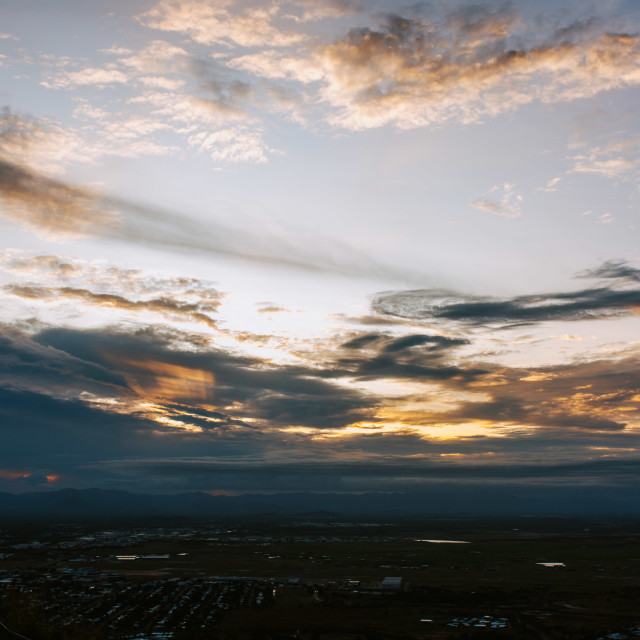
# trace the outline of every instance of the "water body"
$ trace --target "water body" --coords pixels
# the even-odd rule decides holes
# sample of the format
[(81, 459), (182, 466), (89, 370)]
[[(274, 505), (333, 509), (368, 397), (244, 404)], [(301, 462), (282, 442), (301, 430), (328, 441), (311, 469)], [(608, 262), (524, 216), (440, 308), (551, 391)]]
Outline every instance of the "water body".
[(428, 539), (417, 539), (416, 542), (425, 542), (439, 544), (469, 544), (469, 541), (453, 540)]

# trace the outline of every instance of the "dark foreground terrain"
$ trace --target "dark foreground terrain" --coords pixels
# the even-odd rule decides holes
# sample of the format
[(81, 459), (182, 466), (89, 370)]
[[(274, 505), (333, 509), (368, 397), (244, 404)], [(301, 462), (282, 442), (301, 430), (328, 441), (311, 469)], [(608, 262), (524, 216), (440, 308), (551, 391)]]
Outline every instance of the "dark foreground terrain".
[(311, 516), (198, 521), (189, 519), (131, 521), (3, 521), (0, 530), (0, 639), (59, 640), (104, 639), (283, 640), (372, 640), (485, 638), (524, 639), (620, 639), (640, 637), (640, 520), (611, 518), (569, 519), (556, 518), (426, 519), (351, 521), (329, 514)]

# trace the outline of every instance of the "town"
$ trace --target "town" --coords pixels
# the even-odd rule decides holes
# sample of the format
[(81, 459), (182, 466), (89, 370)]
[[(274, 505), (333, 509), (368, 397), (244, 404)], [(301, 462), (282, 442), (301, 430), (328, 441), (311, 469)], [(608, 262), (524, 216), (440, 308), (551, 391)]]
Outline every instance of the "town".
[(308, 520), (256, 518), (236, 521), (124, 523), (106, 528), (101, 522), (9, 522), (0, 534), (0, 638), (25, 638), (130, 640), (299, 638), (310, 640), (456, 638), (460, 637), (626, 639), (640, 636), (637, 598), (640, 593), (640, 528), (637, 522), (514, 519), (510, 522), (459, 518), (424, 521), (343, 522), (325, 517)]

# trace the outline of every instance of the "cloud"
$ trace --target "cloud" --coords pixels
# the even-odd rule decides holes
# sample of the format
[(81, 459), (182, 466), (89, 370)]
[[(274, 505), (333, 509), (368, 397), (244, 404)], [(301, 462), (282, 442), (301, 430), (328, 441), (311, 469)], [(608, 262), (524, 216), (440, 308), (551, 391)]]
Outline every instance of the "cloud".
[(151, 75), (182, 74), (192, 71), (193, 61), (192, 56), (183, 48), (162, 40), (152, 40), (142, 49), (138, 51), (127, 50), (123, 51), (116, 50), (111, 53), (119, 55), (118, 62), (125, 67), (145, 76)]
[[(531, 27), (509, 7), (465, 6), (439, 19), (426, 17), (435, 10), (411, 10), (413, 16), (371, 16), (350, 2), (272, 2), (268, 6), (227, 0), (160, 0), (137, 18), (148, 29), (188, 36), (181, 45), (155, 38), (138, 50), (118, 48), (102, 50), (111, 59), (87, 63), (64, 59), (46, 61), (54, 67), (42, 82), (50, 88), (75, 90), (92, 86), (119, 90), (94, 92), (75, 112), (84, 124), (75, 133), (85, 140), (75, 151), (95, 160), (106, 155), (129, 157), (178, 153), (179, 144), (168, 144), (166, 134), (197, 151), (208, 154), (216, 165), (263, 163), (279, 153), (269, 139), (274, 113), (306, 127), (324, 125), (353, 131), (390, 125), (403, 129), (440, 126), (449, 122), (467, 124), (515, 110), (532, 102), (552, 103), (590, 97), (605, 90), (639, 85), (640, 40), (637, 33), (608, 30), (606, 22), (595, 20)], [(574, 171), (628, 178), (637, 173), (637, 143), (621, 140), (573, 157)], [(507, 184), (471, 201), (471, 206), (495, 215), (519, 217), (522, 198), (513, 185)], [(331, 40), (327, 26), (317, 29), (310, 24), (319, 20), (334, 20), (333, 33), (357, 21), (366, 25), (382, 20), (379, 27), (359, 26)]]
[(393, 340), (383, 348), (384, 352), (396, 352), (418, 346), (425, 346), (430, 352), (453, 347), (469, 344), (469, 340), (436, 335), (415, 334), (401, 337)]
[(216, 163), (241, 163), (264, 162), (273, 151), (264, 140), (264, 129), (259, 118), (251, 113), (257, 98), (253, 85), (239, 77), (240, 73), (215, 60), (197, 55), (163, 40), (153, 40), (137, 51), (115, 49), (105, 53), (117, 58), (101, 67), (81, 67), (76, 61), (62, 60), (43, 82), (48, 88), (78, 90), (80, 86), (94, 84), (103, 88), (115, 83), (121, 85), (117, 96), (98, 94), (81, 100), (73, 115), (83, 121), (82, 131), (84, 142), (92, 147), (89, 157), (93, 160), (102, 156), (136, 157), (144, 155), (160, 155), (177, 153), (179, 146), (167, 144), (167, 132), (198, 151), (208, 151)]
[[(181, 214), (147, 206), (47, 177), (16, 161), (4, 160), (0, 151), (0, 200), (3, 204), (0, 215), (14, 222), (47, 236), (59, 238), (95, 237), (180, 251), (196, 251), (206, 255), (221, 255), (245, 259), (264, 264), (360, 277), (387, 277), (411, 280), (415, 275), (378, 264), (373, 260), (336, 241), (323, 243), (321, 238), (314, 237), (312, 251), (306, 237), (283, 237), (281, 231), (277, 234), (264, 229), (254, 232), (209, 221), (204, 225)], [(241, 137), (223, 153), (242, 153), (248, 150)]]
[(131, 300), (121, 295), (106, 293), (98, 293), (83, 289), (69, 287), (49, 288), (25, 285), (6, 285), (2, 288), (9, 294), (29, 299), (60, 302), (69, 301), (75, 301), (106, 308), (110, 308), (127, 311), (158, 313), (176, 319), (202, 323), (212, 328), (217, 328), (217, 322), (207, 314), (216, 311), (220, 303), (216, 300), (208, 300), (191, 303), (183, 302), (167, 297), (138, 300)]
[[(100, 321), (106, 324), (121, 322), (143, 326), (153, 321), (163, 320), (175, 326), (186, 326), (191, 333), (181, 346), (187, 348), (206, 348), (212, 335), (219, 337), (223, 333), (229, 338), (238, 340), (234, 333), (218, 326), (217, 315), (225, 295), (217, 290), (211, 282), (191, 277), (169, 276), (161, 272), (120, 267), (101, 260), (94, 261), (54, 255), (31, 255), (15, 250), (0, 251), (0, 270), (8, 284), (1, 285), (6, 297), (16, 296), (29, 303), (29, 313), (40, 313), (51, 323), (55, 317), (76, 326), (89, 322), (94, 325), (96, 316), (92, 308), (101, 308)], [(34, 329), (43, 326), (33, 319), (24, 325)]]
[(362, 380), (392, 379), (397, 380), (432, 381), (445, 381), (450, 380), (467, 381), (476, 380), (488, 372), (477, 367), (462, 367), (440, 362), (451, 357), (451, 351), (460, 346), (470, 344), (467, 339), (437, 335), (411, 334), (398, 337), (375, 333), (367, 333), (352, 338), (342, 344), (343, 354), (339, 354), (333, 366), (329, 366), (325, 376), (353, 377)]
[[(368, 359), (342, 359), (338, 361), (355, 377), (362, 380), (372, 380), (385, 379), (423, 381), (440, 381), (447, 380), (470, 381), (478, 379), (489, 371), (479, 367), (461, 367), (449, 365), (430, 366), (414, 359), (407, 361), (385, 354), (380, 354)], [(342, 376), (347, 375), (342, 371)]]
[(344, 348), (349, 349), (360, 349), (367, 348), (377, 343), (386, 336), (382, 335), (384, 334), (369, 333), (367, 334), (357, 336), (340, 345)]
[(290, 310), (269, 301), (261, 301), (256, 303), (257, 307), (257, 312), (261, 314), (284, 313), (290, 313)]
[(58, 285), (81, 287), (93, 287), (101, 292), (118, 294), (124, 292), (128, 295), (143, 297), (151, 295), (170, 297), (178, 297), (182, 300), (196, 297), (209, 311), (217, 309), (224, 295), (216, 290), (212, 282), (193, 277), (169, 276), (161, 272), (146, 271), (115, 265), (102, 260), (85, 260), (73, 257), (54, 255), (33, 255), (17, 250), (8, 250), (0, 253), (0, 269), (22, 277), (29, 276), (37, 281), (37, 285), (50, 287), (52, 282)]
[(74, 356), (63, 350), (40, 344), (23, 332), (14, 328), (0, 325), (0, 345), (2, 346), (0, 360), (0, 385), (67, 397), (77, 395), (83, 392), (129, 395), (130, 390), (124, 377), (112, 371), (109, 367)]
[(637, 179), (640, 166), (640, 135), (628, 135), (614, 140), (608, 140), (606, 144), (594, 147), (586, 154), (579, 154), (572, 157), (574, 165), (569, 173), (576, 173), (598, 175), (605, 178), (622, 180)]
[(547, 181), (546, 185), (536, 190), (550, 193), (558, 191), (558, 183), (563, 179), (560, 177), (556, 177)]
[(623, 430), (627, 424), (613, 419), (580, 413), (565, 412), (560, 401), (553, 408), (545, 406), (538, 409), (530, 403), (516, 397), (505, 397), (497, 396), (488, 402), (476, 403), (468, 403), (458, 410), (447, 414), (446, 420), (485, 420), (504, 425), (505, 424), (544, 427), (582, 429), (601, 431), (616, 431)]
[(619, 280), (631, 283), (640, 282), (640, 269), (630, 266), (626, 261), (607, 261), (598, 267), (581, 273), (578, 277), (587, 278), (597, 278)]
[(33, 228), (45, 234), (56, 236), (79, 237), (93, 234), (95, 230), (106, 230), (117, 224), (117, 215), (105, 200), (90, 190), (69, 185), (61, 181), (42, 176), (20, 165), (0, 159), (0, 199), (3, 203), (2, 216), (20, 224)]
[[(136, 390), (141, 398), (158, 397), (158, 390), (195, 386), (199, 395), (202, 391), (201, 380), (209, 379), (208, 389), (203, 400), (216, 405), (216, 409), (241, 421), (254, 420), (264, 428), (306, 426), (314, 428), (343, 427), (353, 421), (373, 418), (372, 407), (378, 403), (375, 398), (362, 392), (333, 384), (319, 378), (315, 368), (274, 365), (259, 359), (239, 356), (209, 347), (196, 353), (171, 347), (165, 338), (154, 332), (143, 332), (133, 335), (113, 331), (93, 332), (58, 330), (41, 331), (36, 337), (37, 341), (112, 370), (127, 381), (129, 387)], [(195, 371), (194, 377), (183, 375), (183, 370)], [(164, 395), (173, 400), (177, 399), (172, 392)], [(187, 398), (187, 391), (183, 390), (180, 397)]]
[(422, 351), (434, 352), (443, 349), (469, 344), (469, 340), (458, 338), (452, 338), (445, 336), (437, 335), (415, 334), (407, 335), (400, 337), (392, 337), (386, 334), (370, 333), (366, 333), (352, 338), (341, 346), (347, 349), (366, 349), (374, 346), (381, 349), (382, 352), (389, 353), (403, 351), (416, 347), (425, 347)]
[(71, 162), (90, 162), (92, 157), (87, 153), (85, 142), (76, 132), (61, 127), (47, 120), (38, 120), (27, 116), (15, 114), (9, 108), (4, 108), (0, 114), (0, 159), (12, 164), (30, 167), (37, 172), (43, 172), (50, 175), (63, 172), (65, 165)]
[[(415, 333), (393, 336), (381, 333), (362, 334), (343, 344), (337, 353), (327, 345), (325, 360), (320, 349), (309, 366), (279, 364), (226, 351), (209, 343), (187, 346), (187, 337), (177, 330), (144, 328), (80, 331), (61, 328), (44, 329), (32, 336), (5, 326), (0, 333), (0, 418), (4, 429), (22, 429), (11, 438), (11, 448), (0, 453), (0, 469), (24, 465), (71, 478), (101, 478), (100, 483), (120, 482), (125, 468), (142, 481), (167, 487), (151, 468), (159, 461), (185, 482), (202, 482), (202, 474), (243, 475), (254, 478), (234, 485), (254, 489), (256, 478), (280, 468), (283, 481), (299, 467), (286, 464), (288, 458), (318, 477), (310, 486), (336, 472), (345, 491), (356, 479), (381, 478), (377, 487), (388, 489), (411, 479), (466, 478), (490, 468), (485, 478), (580, 478), (579, 465), (561, 467), (567, 459), (584, 461), (596, 455), (591, 447), (632, 447), (640, 409), (640, 368), (637, 355), (615, 360), (586, 361), (535, 369), (507, 367), (462, 356), (456, 351), (469, 343), (466, 339)], [(402, 395), (388, 396), (383, 390), (365, 391), (367, 383), (383, 380), (414, 383)], [(277, 489), (281, 481), (264, 479), (262, 488)], [(443, 464), (449, 454), (459, 455), (461, 464)], [(461, 433), (453, 440), (443, 439), (457, 424)], [(514, 465), (514, 455), (530, 462)], [(349, 468), (353, 471), (340, 476), (336, 470)], [(463, 434), (474, 424), (473, 437)], [(481, 466), (471, 464), (488, 456)]]
[(186, 34), (197, 43), (206, 45), (221, 44), (231, 47), (280, 46), (287, 46), (300, 41), (303, 36), (290, 29), (280, 27), (274, 24), (280, 9), (279, 3), (275, 2), (269, 5), (243, 6), (232, 0), (161, 0), (137, 18), (145, 26), (155, 29)]
[(286, 14), (286, 18), (295, 20), (300, 22), (313, 21), (329, 18), (338, 18), (352, 14), (357, 11), (356, 4), (350, 0), (294, 0), (294, 1), (283, 3), (283, 11), (287, 10), (291, 11)]
[(620, 316), (636, 312), (640, 303), (640, 290), (601, 287), (567, 292), (527, 295), (501, 299), (485, 296), (467, 296), (450, 291), (430, 290), (392, 291), (377, 294), (372, 301), (372, 308), (376, 313), (415, 320), (444, 321), (453, 321), (474, 325), (499, 323), (510, 325), (558, 320), (567, 321), (589, 320)]
[(637, 426), (640, 410), (640, 377), (637, 372), (638, 356), (634, 355), (620, 360), (598, 360), (543, 367), (534, 372), (505, 368), (495, 368), (494, 373), (500, 384), (483, 387), (482, 382), (474, 388), (489, 395), (482, 402), (474, 401), (464, 402), (440, 418), (448, 420), (485, 420), (498, 424), (604, 431), (621, 431), (628, 425)]
[[(338, 335), (325, 345), (317, 344), (313, 353), (310, 357), (315, 367), (314, 375), (323, 379), (365, 383), (362, 388), (368, 388), (368, 383), (383, 381), (398, 385), (393, 395), (409, 393), (407, 383), (415, 385), (424, 384), (449, 386), (462, 388), (482, 378), (488, 371), (483, 368), (455, 358), (454, 353), (459, 347), (471, 344), (465, 339), (439, 335), (407, 334), (401, 336), (375, 332), (352, 335), (344, 342), (344, 335)], [(376, 421), (383, 425), (388, 418), (378, 412)], [(381, 407), (385, 406), (384, 396)], [(371, 388), (376, 389), (375, 383)]]
[(272, 79), (284, 79), (295, 80), (305, 84), (322, 80), (324, 76), (322, 65), (317, 61), (304, 55), (304, 51), (299, 55), (291, 55), (291, 52), (283, 52), (271, 49), (232, 58), (227, 65), (232, 68), (245, 70), (257, 76)]
[(104, 87), (113, 84), (123, 84), (127, 82), (129, 78), (126, 74), (119, 70), (114, 68), (94, 68), (88, 67), (77, 71), (70, 71), (63, 74), (59, 74), (54, 78), (49, 81), (44, 83), (48, 88), (67, 88), (85, 85), (94, 85), (98, 87)]
[(521, 216), (521, 206), (523, 198), (521, 194), (515, 190), (515, 184), (505, 183), (501, 191), (498, 187), (493, 187), (487, 195), (474, 199), (469, 202), (470, 206), (478, 210), (490, 213), (497, 216), (512, 218), (517, 218)]
[[(0, 455), (3, 465), (37, 467), (46, 466), (57, 472), (76, 466), (78, 459), (85, 463), (108, 456), (121, 455), (135, 443), (138, 451), (142, 449), (142, 432), (151, 432), (154, 424), (137, 416), (116, 415), (76, 399), (63, 399), (28, 390), (0, 387), (0, 421), (4, 444)], [(154, 443), (148, 442), (152, 449)]]
[(103, 413), (144, 419), (145, 423), (168, 433), (213, 431), (239, 428), (263, 431), (301, 426), (315, 429), (342, 428), (355, 421), (372, 419), (377, 400), (368, 394), (319, 379), (312, 368), (273, 365), (255, 358), (244, 357), (203, 345), (196, 351), (183, 347), (180, 332), (174, 331), (165, 336), (159, 331), (140, 329), (134, 333), (111, 330), (77, 331), (62, 329), (46, 329), (31, 337), (15, 329), (4, 328), (0, 334), (3, 355), (0, 359), (0, 388), (20, 388), (47, 398), (68, 401), (75, 407), (85, 406), (88, 412), (93, 408)]
[(208, 152), (211, 158), (216, 162), (249, 163), (266, 163), (268, 153), (273, 151), (264, 142), (260, 132), (242, 127), (231, 127), (212, 132), (200, 132), (189, 137), (188, 141), (191, 146), (201, 151)]
[(639, 36), (634, 33), (608, 33), (598, 23), (568, 25), (529, 45), (523, 44), (522, 25), (517, 16), (503, 9), (493, 10), (475, 6), (461, 10), (442, 23), (390, 15), (380, 29), (362, 28), (352, 29), (345, 37), (315, 50), (314, 57), (321, 62), (324, 72), (324, 85), (319, 95), (335, 110), (330, 120), (334, 125), (356, 130), (392, 124), (402, 129), (436, 126), (449, 121), (468, 123), (514, 110), (534, 101), (552, 103), (589, 97), (609, 89), (637, 85), (640, 81), (638, 62), (640, 58)]

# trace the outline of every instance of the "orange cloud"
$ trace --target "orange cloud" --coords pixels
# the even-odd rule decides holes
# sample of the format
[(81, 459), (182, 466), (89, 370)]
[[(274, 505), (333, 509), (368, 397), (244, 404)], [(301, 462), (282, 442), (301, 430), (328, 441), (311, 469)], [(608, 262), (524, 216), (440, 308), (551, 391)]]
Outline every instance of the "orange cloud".
[(12, 470), (4, 469), (0, 469), (0, 478), (8, 480), (16, 480), (22, 478), (29, 478), (32, 474), (29, 472), (21, 472)]
[(120, 295), (93, 292), (83, 289), (69, 287), (53, 288), (13, 285), (8, 285), (3, 289), (12, 294), (23, 298), (43, 300), (58, 300), (72, 299), (81, 300), (89, 304), (123, 310), (132, 311), (148, 311), (176, 317), (182, 316), (194, 321), (216, 328), (216, 321), (203, 312), (205, 310), (210, 312), (216, 310), (220, 303), (217, 299), (202, 301), (195, 303), (181, 303), (169, 297), (156, 298), (145, 300), (131, 300)]
[(0, 201), (3, 205), (2, 210), (3, 216), (24, 226), (30, 227), (48, 235), (78, 237), (92, 235), (96, 228), (113, 226), (117, 221), (117, 214), (108, 208), (105, 201), (90, 190), (66, 184), (57, 180), (34, 173), (29, 169), (16, 163), (3, 160), (0, 156)]
[(241, 8), (232, 0), (162, 0), (138, 18), (146, 26), (160, 30), (186, 33), (195, 41), (201, 44), (209, 44), (220, 43), (229, 46), (242, 46), (247, 47), (268, 45), (275, 46), (286, 46), (302, 40), (302, 35), (289, 30), (283, 30), (272, 24), (279, 11), (278, 3), (263, 3), (257, 7), (246, 6)]
[(504, 42), (496, 44), (496, 38), (506, 36), (511, 22), (479, 21), (474, 28), (461, 29), (460, 25), (441, 25), (394, 18), (383, 30), (360, 29), (351, 31), (347, 37), (316, 50), (312, 68), (319, 60), (324, 70), (323, 100), (339, 110), (333, 118), (334, 123), (350, 129), (364, 129), (392, 123), (403, 129), (437, 124), (453, 119), (463, 122), (473, 122), (486, 115), (495, 116), (536, 100), (549, 103), (590, 97), (604, 90), (640, 84), (640, 37), (634, 34), (594, 34), (574, 42), (554, 39), (535, 47), (512, 50)]
[(166, 399), (197, 400), (206, 401), (210, 399), (215, 382), (215, 376), (209, 371), (181, 366), (149, 359), (141, 360), (132, 360), (107, 356), (113, 362), (124, 364), (141, 372), (142, 375), (128, 374), (126, 379), (130, 385), (140, 396)]

